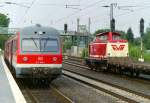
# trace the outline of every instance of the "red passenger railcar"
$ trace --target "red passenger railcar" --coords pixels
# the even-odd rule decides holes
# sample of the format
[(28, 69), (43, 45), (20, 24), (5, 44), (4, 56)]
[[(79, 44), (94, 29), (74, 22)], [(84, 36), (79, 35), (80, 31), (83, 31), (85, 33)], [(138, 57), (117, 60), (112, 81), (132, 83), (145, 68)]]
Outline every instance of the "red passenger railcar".
[(52, 80), (56, 78), (61, 75), (62, 71), (62, 52), (60, 43), (60, 39), (58, 31), (52, 28), (46, 27), (44, 27), (40, 25), (38, 25), (34, 26), (26, 27), (22, 29), (6, 41), (5, 45), (4, 56), (5, 60), (11, 68), (11, 70), (15, 73), (17, 78), (47, 78), (50, 80)]
[[(90, 66), (92, 68), (96, 68), (107, 67), (107, 63), (110, 59), (110, 57), (112, 61), (113, 60), (120, 58), (125, 58), (129, 56), (128, 53), (128, 41), (126, 40), (121, 39), (121, 34), (114, 32), (104, 32), (106, 33), (97, 34), (94, 40), (90, 43), (89, 48), (89, 56), (90, 57), (86, 58), (86, 64)], [(112, 59), (113, 57), (115, 59)]]

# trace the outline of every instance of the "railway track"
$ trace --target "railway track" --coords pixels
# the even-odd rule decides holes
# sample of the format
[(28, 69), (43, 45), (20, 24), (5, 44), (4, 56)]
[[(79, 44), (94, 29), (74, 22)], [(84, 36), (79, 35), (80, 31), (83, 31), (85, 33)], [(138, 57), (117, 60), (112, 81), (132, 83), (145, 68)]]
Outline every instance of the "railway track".
[(44, 86), (38, 86), (40, 87), (33, 86), (29, 86), (28, 82), (26, 85), (26, 81), (24, 81), (20, 80), (22, 81), (17, 81), (22, 92), (27, 102), (28, 103), (72, 103), (74, 102), (58, 90), (53, 86), (52, 85)]
[[(133, 77), (128, 74), (124, 75), (118, 75), (115, 73), (111, 72), (107, 72), (107, 74), (118, 77), (127, 79), (128, 80), (133, 80), (141, 83), (145, 83), (150, 85), (150, 78), (140, 77)], [(80, 62), (74, 61), (76, 62), (68, 60), (64, 60), (64, 62), (63, 63), (74, 66), (79, 67), (81, 69), (86, 69), (90, 70), (92, 69), (87, 66), (82, 63), (84, 62)], [(94, 70), (94, 71), (99, 72), (99, 71)], [(106, 72), (101, 72), (104, 73), (106, 74)]]
[(76, 80), (85, 84), (99, 90), (109, 94), (120, 99), (121, 99), (126, 102), (131, 103), (150, 103), (150, 100), (148, 96), (140, 93), (134, 92), (130, 90), (124, 89), (123, 88), (118, 86), (112, 85), (108, 83), (94, 79), (90, 77), (85, 76), (81, 74), (66, 70), (64, 70), (63, 73), (64, 75)]
[[(88, 76), (81, 73), (78, 73), (71, 70), (68, 71), (68, 69), (66, 70), (65, 68), (64, 72), (64, 76), (65, 75), (69, 77), (84, 83), (95, 88), (101, 90), (99, 91), (103, 91), (114, 96), (130, 103), (132, 102), (133, 103), (139, 103), (137, 102), (145, 103), (149, 103), (150, 101), (150, 96), (136, 91), (130, 90), (130, 89), (118, 86), (119, 85), (112, 84), (108, 82), (93, 78), (93, 77)], [(75, 63), (64, 62), (64, 64), (66, 64), (79, 67), (80, 68), (89, 69), (89, 68), (83, 65), (80, 64), (82, 63), (77, 62), (78, 60), (76, 62), (78, 63), (73, 62)]]
[(44, 85), (46, 84), (44, 82), (43, 85), (41, 81), (39, 81), (40, 83), (36, 85), (34, 84), (35, 85), (31, 84), (34, 82), (32, 80), (26, 79), (19, 79), (15, 78), (15, 76), (13, 75), (21, 91), (25, 98), (27, 103), (73, 103), (75, 102), (62, 93), (56, 88), (52, 85), (48, 84)]
[(63, 57), (65, 57), (62, 59), (67, 60), (68, 60), (68, 59), (73, 61), (77, 63), (79, 63), (83, 62), (83, 59), (79, 57), (71, 56), (64, 55)]

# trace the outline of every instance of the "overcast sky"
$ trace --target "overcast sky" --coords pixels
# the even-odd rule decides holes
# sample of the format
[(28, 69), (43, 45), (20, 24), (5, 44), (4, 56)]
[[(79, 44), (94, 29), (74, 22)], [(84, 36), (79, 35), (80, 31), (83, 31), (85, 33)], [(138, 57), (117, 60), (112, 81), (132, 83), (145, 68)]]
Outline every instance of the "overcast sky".
[[(77, 26), (76, 19), (80, 17), (80, 23), (83, 24), (87, 25), (88, 23), (88, 19), (90, 16), (91, 20), (91, 32), (93, 32), (98, 29), (105, 28), (109, 28), (109, 24), (110, 18), (109, 13), (110, 15), (110, 8), (105, 8), (101, 6), (109, 5), (112, 3), (117, 3), (117, 7), (115, 8), (114, 9), (114, 17), (116, 20), (116, 28), (120, 30), (125, 30), (125, 31), (130, 27), (132, 28), (134, 32), (136, 37), (139, 36), (139, 21), (141, 17), (144, 18), (145, 22), (145, 26), (148, 27), (150, 22), (150, 0), (0, 0), (0, 12), (8, 15), (11, 20), (10, 25), (10, 27), (14, 27), (18, 28), (39, 23), (43, 25), (55, 27), (56, 29), (63, 30), (63, 26), (65, 22), (66, 23), (68, 24), (69, 30), (76, 30), (76, 24)], [(6, 1), (12, 2), (18, 4), (20, 5), (13, 5), (5, 4)], [(71, 8), (65, 8), (66, 3), (68, 5), (79, 5)], [(117, 8), (120, 7), (121, 9)], [(25, 6), (20, 6), (23, 5)], [(26, 8), (29, 7), (31, 8)]]

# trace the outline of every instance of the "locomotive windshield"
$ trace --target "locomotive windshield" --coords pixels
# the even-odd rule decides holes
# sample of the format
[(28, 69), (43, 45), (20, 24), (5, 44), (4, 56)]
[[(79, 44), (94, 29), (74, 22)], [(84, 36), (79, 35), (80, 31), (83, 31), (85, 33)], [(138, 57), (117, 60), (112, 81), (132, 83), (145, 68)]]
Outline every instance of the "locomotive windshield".
[(59, 49), (58, 44), (58, 40), (57, 39), (45, 38), (26, 38), (22, 40), (22, 51), (27, 52), (57, 52)]

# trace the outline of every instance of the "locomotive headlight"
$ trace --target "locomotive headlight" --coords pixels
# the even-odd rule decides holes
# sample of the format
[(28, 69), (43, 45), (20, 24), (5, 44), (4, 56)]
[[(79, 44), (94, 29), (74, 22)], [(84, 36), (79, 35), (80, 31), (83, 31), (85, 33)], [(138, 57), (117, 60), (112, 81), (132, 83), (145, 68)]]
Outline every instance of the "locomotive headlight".
[(23, 61), (25, 62), (29, 60), (28, 59), (27, 57), (23, 57)]
[(57, 57), (53, 57), (53, 60), (54, 62), (57, 61)]

